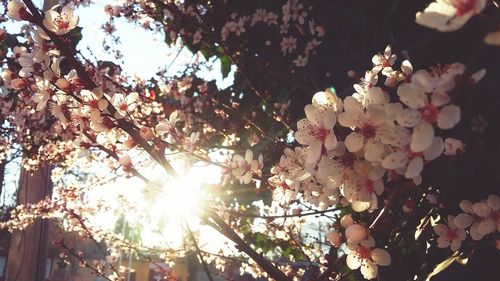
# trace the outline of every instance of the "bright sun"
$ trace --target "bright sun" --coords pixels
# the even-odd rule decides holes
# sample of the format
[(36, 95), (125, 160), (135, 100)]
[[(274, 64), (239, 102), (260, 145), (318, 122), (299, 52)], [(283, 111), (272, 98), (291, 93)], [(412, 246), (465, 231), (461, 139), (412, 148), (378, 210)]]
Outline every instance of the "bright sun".
[[(91, 193), (92, 200), (100, 200), (119, 211), (98, 214), (92, 221), (99, 226), (112, 230), (117, 219), (123, 214), (129, 227), (140, 229), (141, 244), (146, 247), (151, 247), (176, 249), (181, 248), (186, 240), (187, 234), (186, 223), (193, 232), (203, 234), (198, 236), (200, 247), (210, 247), (212, 251), (219, 247), (223, 247), (223, 238), (208, 227), (200, 225), (199, 216), (204, 207), (210, 207), (210, 202), (215, 199), (208, 191), (210, 186), (220, 184), (222, 175), (221, 168), (215, 165), (199, 163), (188, 163), (175, 168), (182, 176), (176, 180), (166, 176), (161, 167), (156, 166), (141, 169), (141, 173), (149, 179), (151, 183), (145, 184), (137, 178), (119, 178), (115, 182), (106, 184)], [(126, 202), (124, 207), (120, 201)]]

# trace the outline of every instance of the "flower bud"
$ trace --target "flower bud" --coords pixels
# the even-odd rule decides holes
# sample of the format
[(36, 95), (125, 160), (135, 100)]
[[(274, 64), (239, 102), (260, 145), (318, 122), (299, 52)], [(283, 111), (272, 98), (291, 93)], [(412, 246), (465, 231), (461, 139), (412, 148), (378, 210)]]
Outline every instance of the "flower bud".
[(345, 215), (341, 218), (340, 223), (343, 228), (347, 228), (353, 224), (354, 224), (353, 218), (349, 215)]
[(142, 138), (147, 141), (148, 140), (150, 140), (154, 138), (154, 134), (152, 129), (149, 127), (144, 126), (144, 127), (141, 128), (139, 133)]
[(72, 87), (71, 83), (67, 80), (63, 78), (61, 78), (56, 81), (57, 88), (58, 87), (62, 90), (66, 92), (67, 92), (71, 91)]
[(340, 245), (341, 241), (341, 237), (342, 237), (340, 233), (335, 230), (330, 230), (327, 234), (327, 239), (332, 245), (337, 247)]
[(130, 149), (136, 146), (137, 145), (135, 141), (131, 138), (129, 138), (125, 140), (123, 144), (124, 148), (129, 149)]
[(350, 242), (356, 243), (365, 240), (367, 237), (367, 231), (365, 227), (361, 225), (357, 224), (353, 224), (346, 229), (345, 233), (349, 243)]

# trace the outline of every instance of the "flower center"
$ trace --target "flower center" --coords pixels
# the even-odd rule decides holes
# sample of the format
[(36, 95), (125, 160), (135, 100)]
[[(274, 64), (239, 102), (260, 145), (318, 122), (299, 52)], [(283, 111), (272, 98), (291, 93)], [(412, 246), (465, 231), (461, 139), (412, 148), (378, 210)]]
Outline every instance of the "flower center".
[(367, 179), (368, 180), (364, 180), (361, 184), (362, 188), (371, 193), (374, 191), (374, 185), (372, 181)]
[(127, 111), (128, 107), (129, 106), (125, 103), (121, 103), (119, 106), (119, 110), (122, 111)]
[(419, 111), (421, 114), (423, 119), (429, 123), (433, 123), (437, 121), (437, 119), (439, 111), (436, 107), (431, 104), (428, 104), (424, 107), (419, 109)]
[(65, 18), (67, 17), (61, 16), (57, 16), (53, 21), (56, 26), (58, 30), (64, 30), (69, 28), (69, 21)]
[(360, 133), (367, 139), (370, 139), (374, 137), (375, 137), (376, 133), (376, 128), (370, 124), (366, 124), (360, 129)]
[(317, 128), (313, 131), (314, 137), (323, 141), (324, 141), (329, 134), (330, 134), (330, 130), (326, 129), (327, 128), (319, 127), (321, 128)]
[(458, 236), (455, 230), (453, 230), (449, 228), (447, 233), (446, 238), (450, 240), (454, 240), (458, 238)]
[(456, 16), (462, 16), (472, 11), (476, 12), (475, 11), (476, 5), (477, 0), (450, 0), (450, 4), (456, 8)]
[(358, 258), (363, 259), (369, 259), (371, 256), (371, 250), (368, 248), (360, 246), (356, 251)]
[(354, 162), (355, 158), (353, 154), (349, 153), (345, 153), (344, 155), (339, 158), (340, 162), (344, 167), (348, 167), (352, 168), (354, 166)]

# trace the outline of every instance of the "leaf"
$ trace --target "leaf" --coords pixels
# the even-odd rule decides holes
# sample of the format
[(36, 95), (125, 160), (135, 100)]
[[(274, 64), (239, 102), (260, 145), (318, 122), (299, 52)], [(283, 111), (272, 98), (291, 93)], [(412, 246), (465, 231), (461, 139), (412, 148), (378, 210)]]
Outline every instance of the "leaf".
[(77, 48), (76, 47), (82, 38), (82, 27), (77, 26), (68, 33), (67, 36), (71, 41), (72, 45), (73, 43), (73, 48)]
[(451, 256), (444, 260), (440, 263), (436, 265), (433, 271), (427, 276), (426, 281), (430, 281), (432, 277), (438, 274), (444, 270), (460, 258), (458, 252), (456, 252), (451, 255)]
[(221, 71), (223, 78), (226, 78), (228, 75), (231, 69), (231, 61), (229, 57), (227, 56), (222, 56), (220, 57), (221, 67)]

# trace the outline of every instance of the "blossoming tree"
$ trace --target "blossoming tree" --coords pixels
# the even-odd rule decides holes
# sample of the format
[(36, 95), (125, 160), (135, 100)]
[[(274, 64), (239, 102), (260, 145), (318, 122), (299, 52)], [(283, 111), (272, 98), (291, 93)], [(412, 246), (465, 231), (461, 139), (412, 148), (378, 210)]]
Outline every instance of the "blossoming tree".
[[(216, 59), (224, 77), (236, 68), (233, 85), (224, 89), (196, 74), (201, 64), (194, 64), (174, 78), (165, 69), (149, 80), (134, 80), (123, 73), (118, 64), (84, 57), (77, 47), (81, 34), (74, 8), (88, 1), (64, 1), (43, 14), (31, 1), (9, 0), (5, 5), (7, 18), (25, 23), (21, 35), (2, 31), (2, 142), (5, 155), (21, 148), (24, 167), (35, 170), (43, 163), (54, 165), (53, 179), (57, 184), (54, 196), (33, 204), (16, 206), (0, 226), (11, 231), (23, 230), (37, 219), (57, 218), (65, 230), (78, 233), (85, 239), (107, 242), (109, 255), (125, 249), (140, 259), (172, 261), (189, 251), (196, 255), (211, 280), (212, 266), (221, 270), (229, 259), (237, 259), (242, 271), (278, 280), (427, 280), (446, 275), (442, 271), (455, 261), (470, 267), (464, 281), (480, 274), (482, 280), (496, 280), (498, 269), (486, 265), (499, 262), (500, 206), (498, 168), (498, 84), (500, 49), (498, 2), (483, 0), (441, 0), (410, 3), (399, 1), (236, 1), (224, 0), (202, 1), (128, 1), (103, 7), (110, 19), (102, 28), (108, 35), (104, 44), (109, 52), (116, 41), (114, 21), (121, 17), (148, 30), (165, 34), (165, 44), (187, 48), (201, 60)], [(227, 238), (232, 252), (211, 253), (202, 249), (188, 222), (183, 220), (190, 246), (151, 249), (90, 223), (93, 215), (111, 210), (107, 204), (88, 195), (105, 179), (94, 175), (82, 176), (96, 163), (105, 162), (118, 178), (133, 177), (140, 179), (155, 198), (145, 197), (146, 204), (153, 204), (166, 190), (177, 190), (189, 197), (187, 175), (177, 162), (181, 161), (188, 166), (202, 165), (219, 168), (220, 180), (216, 185), (207, 184), (200, 191), (198, 220)], [(127, 277), (114, 259), (93, 265), (63, 241), (54, 241), (66, 256), (76, 257), (83, 265), (109, 281)], [(328, 229), (306, 230), (309, 222), (327, 221)], [(163, 177), (160, 183), (146, 175), (153, 165)], [(122, 213), (143, 210), (124, 199)], [(79, 174), (69, 182), (69, 173)]]

